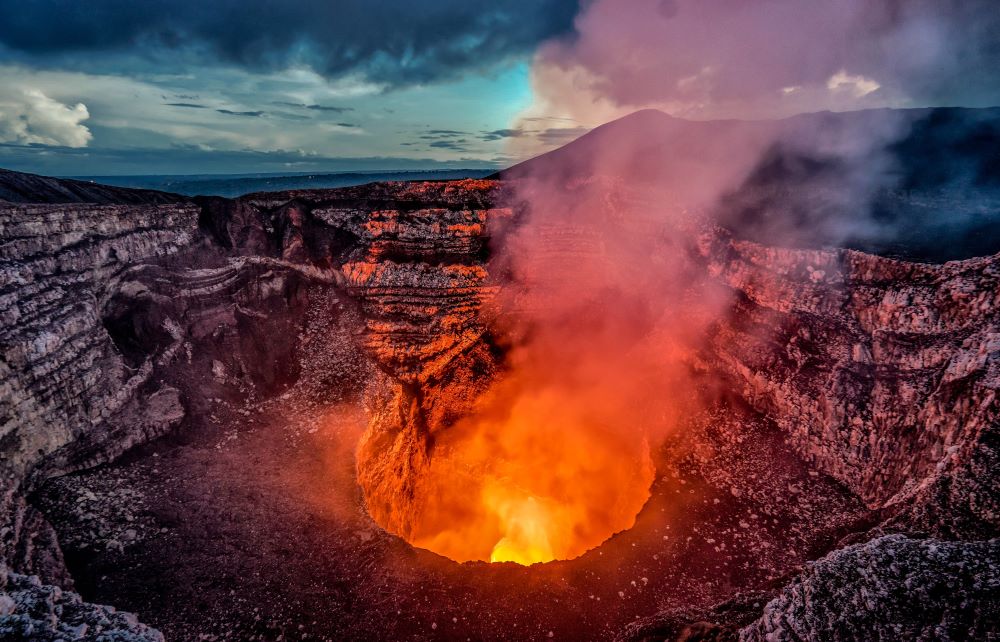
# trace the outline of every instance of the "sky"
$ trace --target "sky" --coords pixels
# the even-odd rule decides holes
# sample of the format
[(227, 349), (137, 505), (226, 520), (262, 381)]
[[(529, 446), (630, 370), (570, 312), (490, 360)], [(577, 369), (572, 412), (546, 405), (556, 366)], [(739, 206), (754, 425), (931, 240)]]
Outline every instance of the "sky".
[(550, 147), (582, 132), (573, 122), (539, 119), (525, 131), (509, 129), (516, 115), (530, 104), (529, 61), (541, 42), (571, 33), (577, 0), (420, 0), (315, 1), (229, 0), (0, 0), (0, 155), (0, 167), (54, 175), (103, 175), (286, 172), (499, 167), (511, 163), (506, 143), (511, 136), (539, 135)]
[(638, 109), (652, 107), (685, 118), (775, 118), (808, 111), (939, 105), (1000, 105), (1000, 15), (993, 0), (679, 0), (51, 0), (0, 0), (0, 167), (56, 175), (186, 174), (500, 167), (566, 143), (595, 126)]

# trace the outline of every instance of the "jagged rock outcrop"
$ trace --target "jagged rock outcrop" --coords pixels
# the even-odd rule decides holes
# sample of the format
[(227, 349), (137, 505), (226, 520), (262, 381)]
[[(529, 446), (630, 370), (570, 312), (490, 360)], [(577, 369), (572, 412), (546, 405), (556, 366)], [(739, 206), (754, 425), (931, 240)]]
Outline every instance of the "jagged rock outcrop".
[(836, 551), (813, 563), (766, 605), (760, 619), (739, 631), (738, 638), (741, 642), (800, 640), (850, 641), (941, 640), (988, 640), (1000, 635), (1000, 540), (966, 543), (908, 539), (900, 535), (892, 535)]
[(12, 642), (61, 642), (69, 640), (85, 642), (163, 642), (164, 638), (157, 630), (140, 623), (134, 614), (118, 611), (113, 607), (86, 603), (76, 593), (65, 591), (57, 586), (42, 583), (37, 576), (27, 576), (10, 571), (0, 563), (0, 639)]
[(746, 594), (703, 613), (684, 611), (666, 613), (631, 624), (619, 639), (631, 641), (710, 642), (778, 642), (804, 640), (839, 642), (918, 640), (990, 640), (1000, 632), (1000, 622), (995, 615), (1000, 607), (1000, 565), (1000, 540), (967, 543), (950, 542), (932, 539), (913, 539), (897, 534), (842, 548), (810, 564), (771, 599), (759, 593)]
[[(366, 322), (366, 348), (387, 377), (381, 392), (371, 397), (374, 415), (370, 428), (358, 449), (358, 474), (369, 511), (383, 526), (398, 534), (410, 534), (414, 513), (413, 500), (428, 458), (432, 436), (461, 418), (493, 376), (496, 360), (486, 335), (482, 309), (496, 293), (496, 287), (488, 283), (484, 264), (490, 230), (509, 221), (513, 215), (510, 207), (491, 207), (499, 184), (486, 181), (466, 181), (461, 192), (454, 185), (437, 195), (439, 208), (408, 206), (370, 212), (356, 233), (366, 248), (365, 256), (344, 266), (350, 292), (361, 300)], [(325, 209), (318, 214), (332, 221), (353, 215), (348, 211)]]

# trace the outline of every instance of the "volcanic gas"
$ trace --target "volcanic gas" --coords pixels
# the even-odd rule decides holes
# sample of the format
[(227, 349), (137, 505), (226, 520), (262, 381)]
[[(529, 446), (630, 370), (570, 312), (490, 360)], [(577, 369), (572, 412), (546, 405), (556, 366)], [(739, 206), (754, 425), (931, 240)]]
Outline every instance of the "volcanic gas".
[[(349, 270), (359, 295), (371, 305), (369, 342), (385, 369), (397, 378), (375, 396), (372, 423), (358, 450), (359, 478), (372, 518), (414, 545), (462, 562), (475, 560), (527, 564), (577, 557), (632, 525), (649, 496), (655, 473), (652, 452), (677, 423), (682, 408), (692, 406), (683, 357), (706, 327), (702, 320), (719, 300), (692, 275), (688, 249), (680, 247), (672, 216), (642, 208), (602, 180), (567, 190), (524, 184), (506, 196), (507, 207), (469, 216), (484, 223), (474, 227), (447, 226), (451, 234), (488, 235), (491, 257), (481, 271), (445, 272), (426, 265), (411, 281), (423, 294), (402, 299), (397, 290), (367, 287), (378, 271), (363, 262)], [(446, 349), (450, 360), (448, 370), (399, 371), (399, 336), (408, 338), (407, 353)], [(430, 327), (400, 328), (399, 317), (414, 319), (434, 313)], [(441, 303), (473, 289), (479, 294), (446, 311)], [(393, 326), (378, 319), (387, 310), (393, 312)], [(613, 234), (607, 231), (606, 220), (618, 221)]]

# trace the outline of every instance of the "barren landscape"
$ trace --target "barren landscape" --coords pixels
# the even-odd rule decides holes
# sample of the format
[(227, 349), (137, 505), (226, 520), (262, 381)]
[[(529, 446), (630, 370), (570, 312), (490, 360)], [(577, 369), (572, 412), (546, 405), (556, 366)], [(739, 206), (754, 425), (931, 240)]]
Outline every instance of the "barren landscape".
[[(772, 248), (757, 219), (738, 220), (661, 201), (664, 184), (578, 174), (543, 193), (517, 168), (497, 179), (406, 183), (196, 199), (5, 173), (0, 223), (3, 394), (2, 623), (3, 639), (226, 640), (456, 639), (733, 640), (990, 639), (998, 634), (1000, 565), (997, 415), (997, 259), (955, 242), (948, 262), (934, 261), (916, 228), (910, 238), (839, 238), (878, 253), (827, 247), (820, 233)], [(648, 113), (580, 140), (625, 135)], [(891, 195), (902, 212), (939, 191)], [(582, 502), (565, 524), (545, 501)], [(567, 402), (562, 390), (570, 384), (588, 392)], [(748, 182), (739, 203), (765, 189)], [(658, 292), (657, 307), (635, 306)]]

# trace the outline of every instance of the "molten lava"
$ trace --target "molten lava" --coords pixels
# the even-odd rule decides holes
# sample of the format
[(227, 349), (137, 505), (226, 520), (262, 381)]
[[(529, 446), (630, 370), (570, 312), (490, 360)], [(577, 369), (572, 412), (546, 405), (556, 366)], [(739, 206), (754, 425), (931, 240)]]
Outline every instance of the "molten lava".
[(615, 416), (619, 409), (586, 402), (587, 392), (561, 385), (542, 386), (513, 377), (494, 386), (479, 402), (476, 412), (438, 435), (428, 466), (417, 488), (416, 509), (408, 541), (458, 561), (483, 560), (529, 564), (576, 557), (630, 526), (647, 499), (654, 474), (648, 443), (638, 431), (623, 431), (616, 424), (623, 415)]

